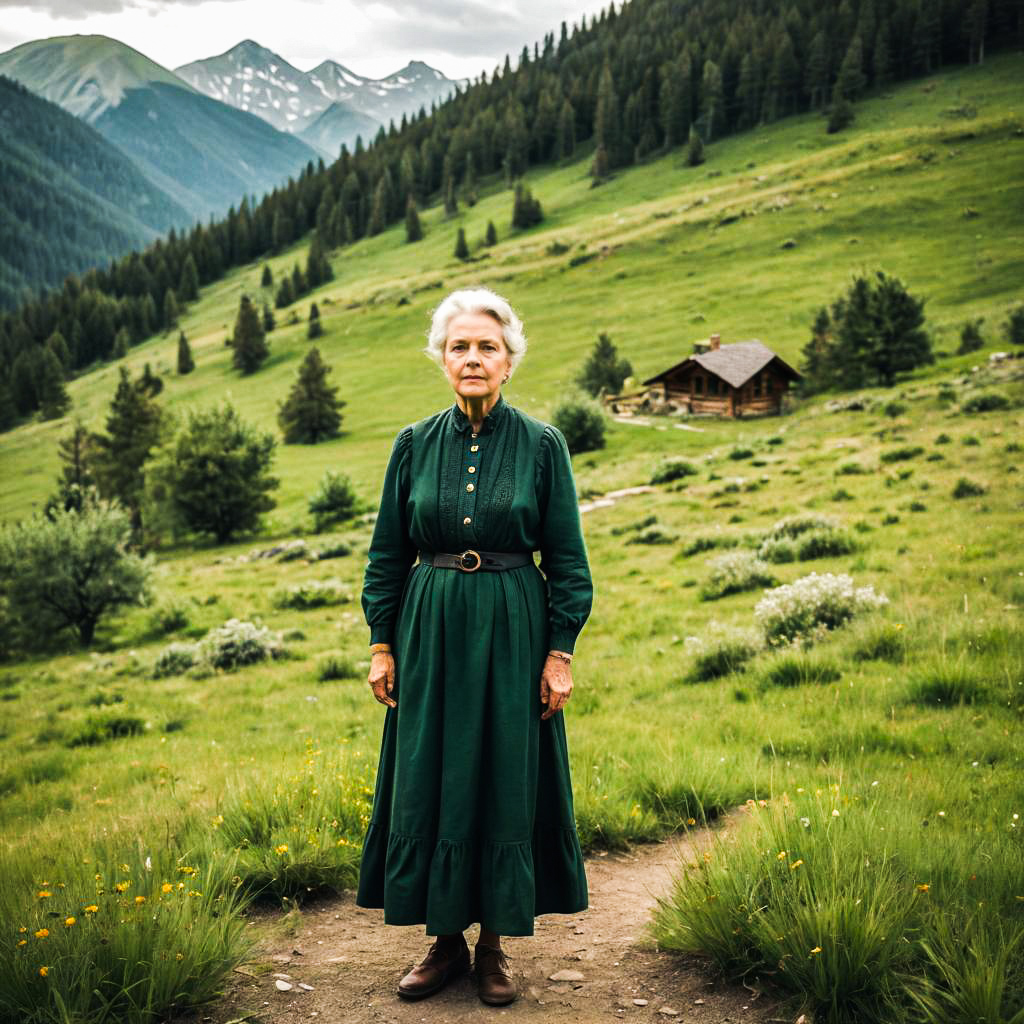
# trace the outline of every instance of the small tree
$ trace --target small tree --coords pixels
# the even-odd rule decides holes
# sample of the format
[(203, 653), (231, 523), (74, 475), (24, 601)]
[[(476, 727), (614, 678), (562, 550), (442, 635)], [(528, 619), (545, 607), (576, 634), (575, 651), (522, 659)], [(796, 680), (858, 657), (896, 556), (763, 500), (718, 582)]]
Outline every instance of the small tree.
[(275, 329), (276, 325), (276, 321), (272, 310), (268, 302), (264, 301), (262, 308), (262, 322), (265, 334), (269, 333)]
[(468, 259), (470, 254), (465, 235), (465, 231), (463, 227), (459, 227), (457, 235), (457, 239), (454, 251), (454, 255), (457, 259), (464, 260)]
[(323, 329), (317, 304), (314, 301), (311, 306), (309, 315), (307, 337), (311, 340), (320, 337), (323, 333)]
[(153, 562), (127, 550), (132, 531), (129, 513), (114, 502), (103, 501), (91, 487), (82, 496), (81, 509), (54, 509), (49, 516), (39, 513), (24, 521), (0, 529), (0, 592), (6, 600), (8, 616), (14, 616), (19, 643), (28, 648), (59, 632), (70, 629), (83, 647), (91, 644), (100, 618), (119, 607), (139, 603), (149, 597), (148, 584)]
[(275, 298), (275, 304), (276, 308), (285, 308), (296, 300), (291, 279), (286, 274), (281, 280)]
[(985, 346), (980, 330), (983, 318), (966, 321), (961, 330), (959, 347), (956, 354), (965, 354), (979, 350)]
[(265, 333), (260, 318), (248, 296), (242, 295), (232, 337), (233, 357), (233, 365), (245, 374), (255, 372), (270, 353), (265, 340)]
[(123, 326), (116, 332), (112, 353), (113, 359), (120, 359), (127, 355), (130, 344), (130, 334), (127, 327)]
[(196, 300), (199, 295), (199, 282), (197, 268), (193, 255), (189, 253), (186, 257), (183, 264), (177, 293), (181, 300), (186, 302)]
[(51, 348), (43, 347), (40, 352), (37, 378), (35, 384), (40, 406), (40, 415), (43, 420), (56, 419), (64, 415), (71, 405), (71, 399), (67, 391), (64, 380), (64, 368)]
[(695, 125), (691, 123), (688, 142), (687, 159), (688, 166), (697, 166), (705, 162), (704, 144), (700, 134)]
[(76, 418), (72, 426), (72, 432), (58, 441), (58, 456), (62, 465), (61, 473), (57, 480), (58, 492), (49, 498), (45, 507), (45, 513), (50, 517), (54, 509), (81, 511), (87, 490), (96, 486), (90, 462), (95, 452), (93, 437), (82, 420)]
[(405, 223), (406, 233), (406, 240), (410, 243), (417, 242), (423, 238), (423, 232), (416, 204), (411, 192), (407, 198)]
[(603, 142), (596, 147), (590, 171), (592, 179), (592, 185), (597, 185), (602, 183), (607, 179), (609, 172), (609, 160), (607, 150)]
[(599, 404), (591, 398), (583, 395), (569, 397), (556, 407), (552, 414), (552, 424), (562, 431), (571, 455), (605, 447), (605, 416)]
[(1015, 345), (1024, 345), (1024, 305), (1019, 305), (1010, 312), (1006, 325), (1006, 338), (1009, 343)]
[(540, 223), (544, 219), (540, 201), (534, 198), (528, 186), (521, 182), (516, 182), (513, 205), (512, 224), (513, 228), (528, 228)]
[(179, 334), (177, 357), (177, 373), (180, 375), (186, 375), (194, 370), (195, 364), (191, 352), (190, 346), (185, 334), (182, 330)]
[(845, 96), (836, 95), (833, 100), (827, 125), (827, 133), (831, 134), (838, 133), (853, 123), (855, 117), (853, 107), (849, 100)]
[(484, 244), (489, 247), (497, 244), (498, 240), (497, 233), (493, 221), (489, 220), (487, 226), (484, 240)]
[(622, 390), (623, 381), (632, 374), (632, 367), (628, 360), (618, 358), (616, 347), (607, 334), (601, 332), (588, 358), (576, 380), (582, 389), (594, 397), (599, 396), (602, 392), (615, 394)]
[(273, 275), (269, 263), (265, 263), (262, 273), (261, 282), (261, 288), (271, 288), (273, 285)]
[(221, 406), (189, 411), (187, 423), (155, 453), (146, 473), (147, 509), (154, 522), (163, 521), (202, 534), (210, 534), (221, 544), (237, 533), (253, 531), (259, 525), (260, 517), (276, 505), (269, 493), (279, 486), (279, 480), (270, 474), (276, 442), (272, 434), (262, 432), (241, 420), (234, 408), (227, 402)]
[(174, 292), (172, 288), (168, 287), (165, 293), (163, 307), (163, 324), (165, 331), (177, 326), (179, 313), (177, 300)]
[(328, 469), (321, 480), (317, 490), (309, 500), (308, 509), (314, 520), (314, 531), (320, 533), (333, 525), (348, 520), (361, 512), (362, 506), (348, 476)]
[(279, 408), (278, 421), (286, 443), (299, 443), (312, 444), (338, 435), (342, 418), (340, 410), (346, 403), (337, 398), (337, 387), (329, 384), (326, 378), (332, 369), (324, 363), (318, 348), (313, 346), (307, 353), (299, 369), (297, 378), (286, 400)]

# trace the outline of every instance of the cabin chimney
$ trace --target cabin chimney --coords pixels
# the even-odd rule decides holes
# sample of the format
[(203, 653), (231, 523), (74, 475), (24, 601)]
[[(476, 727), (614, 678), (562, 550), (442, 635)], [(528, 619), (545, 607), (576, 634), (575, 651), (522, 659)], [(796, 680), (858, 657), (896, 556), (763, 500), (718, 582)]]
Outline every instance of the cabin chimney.
[(709, 351), (717, 351), (720, 347), (720, 333), (712, 333), (709, 338)]

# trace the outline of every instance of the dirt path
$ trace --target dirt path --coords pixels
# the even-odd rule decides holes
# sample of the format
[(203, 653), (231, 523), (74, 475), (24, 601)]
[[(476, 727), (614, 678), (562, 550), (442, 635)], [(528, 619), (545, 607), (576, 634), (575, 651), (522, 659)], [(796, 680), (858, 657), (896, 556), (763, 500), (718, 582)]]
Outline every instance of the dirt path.
[[(396, 982), (423, 956), (429, 943), (421, 926), (384, 926), (382, 911), (356, 908), (351, 894), (304, 909), (295, 934), (286, 935), (268, 914), (257, 926), (267, 932), (256, 962), (241, 969), (252, 974), (237, 974), (224, 1000), (199, 1018), (217, 1024), (246, 1021), (262, 1024), (291, 1024), (310, 1020), (331, 1024), (413, 1024), (458, 1024), (499, 1020), (536, 1022), (675, 1021), (713, 1024), (778, 1021), (769, 1000), (743, 988), (714, 985), (697, 960), (659, 951), (645, 931), (656, 896), (668, 892), (671, 872), (681, 856), (691, 856), (708, 837), (698, 833), (695, 837), (635, 847), (629, 854), (614, 853), (588, 858), (586, 867), (590, 891), (590, 908), (579, 916), (548, 915), (537, 919), (535, 936), (502, 939), (520, 991), (520, 998), (508, 1007), (488, 1008), (478, 1000), (472, 974), (458, 979), (430, 999), (409, 1003), (395, 995)], [(583, 980), (552, 982), (549, 976), (563, 970), (578, 972)], [(293, 985), (291, 991), (278, 991), (277, 980)], [(472, 949), (476, 927), (466, 933)]]

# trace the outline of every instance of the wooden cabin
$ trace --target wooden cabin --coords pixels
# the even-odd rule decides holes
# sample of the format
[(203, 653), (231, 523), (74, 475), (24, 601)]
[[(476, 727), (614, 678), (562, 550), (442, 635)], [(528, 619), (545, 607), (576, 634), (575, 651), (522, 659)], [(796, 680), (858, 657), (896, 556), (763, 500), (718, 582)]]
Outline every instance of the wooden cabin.
[(713, 333), (706, 343), (696, 343), (694, 353), (680, 362), (643, 382), (653, 405), (663, 404), (689, 414), (739, 417), (781, 413), (784, 394), (791, 383), (801, 379), (801, 375), (758, 340), (721, 345), (719, 335)]

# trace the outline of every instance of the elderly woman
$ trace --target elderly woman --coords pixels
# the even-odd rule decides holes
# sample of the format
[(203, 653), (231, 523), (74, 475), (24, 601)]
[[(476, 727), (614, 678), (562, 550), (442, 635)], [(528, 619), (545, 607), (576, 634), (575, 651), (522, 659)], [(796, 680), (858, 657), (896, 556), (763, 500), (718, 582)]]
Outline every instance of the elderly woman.
[(386, 924), (424, 924), (427, 936), (436, 936), (425, 958), (400, 981), (397, 994), (409, 1000), (428, 996), (471, 967), (464, 929), (480, 922), (473, 964), (481, 1000), (494, 1006), (509, 1003), (518, 995), (500, 937), (533, 935), (536, 914), (581, 912), (588, 906), (587, 884), (574, 816), (563, 710), (572, 692), (571, 662), (576, 639), (590, 612), (593, 593), (567, 444), (559, 430), (506, 403), (500, 392), (526, 351), (522, 324), (507, 302), (487, 289), (453, 291), (434, 312), (425, 352), (441, 366), (454, 392), (454, 404), (400, 430), (393, 444), (365, 572), (362, 605), (371, 633), (370, 685), (377, 700), (387, 706), (371, 818), (364, 840), (357, 905), (383, 909)]

